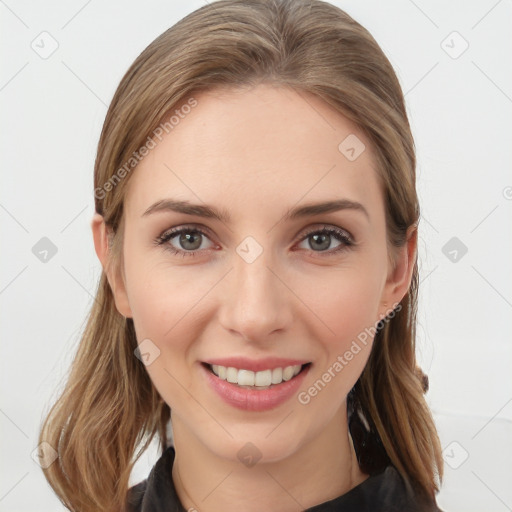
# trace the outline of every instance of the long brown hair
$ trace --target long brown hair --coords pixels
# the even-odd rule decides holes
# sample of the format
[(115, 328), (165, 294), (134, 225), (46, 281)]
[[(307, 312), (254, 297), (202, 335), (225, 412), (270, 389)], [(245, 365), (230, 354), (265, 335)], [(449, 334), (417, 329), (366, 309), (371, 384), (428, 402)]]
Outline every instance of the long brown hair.
[[(415, 148), (405, 108), (402, 90), (391, 64), (369, 32), (339, 8), (319, 0), (221, 0), (204, 6), (185, 17), (152, 42), (138, 57), (125, 74), (111, 102), (100, 137), (94, 171), (95, 210), (103, 216), (110, 233), (109, 265), (121, 269), (124, 225), (123, 206), (125, 191), (144, 146), (149, 147), (158, 127), (196, 92), (222, 87), (250, 87), (266, 82), (314, 94), (359, 126), (371, 142), (384, 193), (389, 246), (404, 246), (407, 228), (419, 221), (419, 208), (415, 185)], [(66, 507), (76, 512), (122, 510), (133, 465), (156, 435), (164, 449), (170, 410), (157, 393), (142, 363), (133, 355), (137, 345), (133, 321), (120, 315), (104, 271), (64, 391), (45, 419), (40, 438), (58, 451), (58, 459), (44, 470), (47, 479)], [(442, 476), (441, 448), (433, 419), (425, 401), (422, 374), (417, 370), (415, 348), (418, 272), (416, 263), (411, 285), (396, 314), (378, 331), (370, 358), (355, 388), (359, 405), (375, 427), (390, 460), (406, 480), (425, 496), (434, 497)]]

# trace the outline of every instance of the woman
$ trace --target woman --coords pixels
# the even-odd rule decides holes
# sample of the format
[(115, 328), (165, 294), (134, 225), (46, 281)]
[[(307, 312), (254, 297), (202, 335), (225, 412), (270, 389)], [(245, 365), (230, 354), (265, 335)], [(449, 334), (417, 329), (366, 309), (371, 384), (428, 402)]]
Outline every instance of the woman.
[[(221, 511), (439, 510), (434, 499), (443, 473), (438, 435), (423, 395), (429, 384), (415, 363), (415, 337), (418, 277), (416, 245), (419, 209), (415, 185), (415, 151), (401, 89), (391, 65), (371, 35), (341, 9), (319, 0), (223, 0), (206, 5), (184, 18), (147, 47), (123, 77), (106, 116), (95, 165), (95, 214), (92, 224), (95, 248), (104, 270), (92, 310), (65, 390), (43, 425), (40, 440), (58, 451), (58, 459), (45, 470), (46, 477), (66, 507), (78, 511), (141, 511), (176, 510)], [(156, 434), (163, 453), (147, 479), (129, 489), (130, 470)]]

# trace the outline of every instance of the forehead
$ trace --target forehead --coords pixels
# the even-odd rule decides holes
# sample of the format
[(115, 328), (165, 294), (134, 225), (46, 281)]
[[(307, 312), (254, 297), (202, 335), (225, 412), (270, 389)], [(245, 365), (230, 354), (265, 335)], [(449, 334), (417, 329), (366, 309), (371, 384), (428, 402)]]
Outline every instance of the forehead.
[(173, 127), (159, 139), (155, 139), (156, 145), (139, 164), (131, 176), (126, 199), (127, 211), (139, 217), (148, 206), (157, 200), (170, 197), (197, 202), (208, 202), (227, 209), (238, 208), (262, 215), (262, 206), (270, 208), (280, 204), (286, 206), (305, 200), (347, 198), (371, 203), (368, 208), (382, 206), (381, 192), (369, 141), (357, 126), (321, 99), (311, 94), (268, 85), (261, 85), (248, 89), (226, 89), (203, 92), (193, 96), (195, 107), (183, 109), (176, 107)]

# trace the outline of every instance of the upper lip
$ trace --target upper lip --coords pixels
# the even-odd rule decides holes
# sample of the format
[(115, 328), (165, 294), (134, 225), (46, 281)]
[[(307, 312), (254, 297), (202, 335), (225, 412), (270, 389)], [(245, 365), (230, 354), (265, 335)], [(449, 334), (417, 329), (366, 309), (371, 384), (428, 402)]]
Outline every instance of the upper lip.
[(239, 369), (246, 369), (254, 372), (278, 368), (284, 368), (288, 366), (303, 365), (309, 363), (310, 361), (305, 360), (281, 358), (275, 357), (269, 357), (261, 359), (252, 359), (244, 357), (231, 357), (227, 358), (214, 358), (206, 360), (204, 362), (211, 365), (217, 365), (227, 367), (233, 367)]

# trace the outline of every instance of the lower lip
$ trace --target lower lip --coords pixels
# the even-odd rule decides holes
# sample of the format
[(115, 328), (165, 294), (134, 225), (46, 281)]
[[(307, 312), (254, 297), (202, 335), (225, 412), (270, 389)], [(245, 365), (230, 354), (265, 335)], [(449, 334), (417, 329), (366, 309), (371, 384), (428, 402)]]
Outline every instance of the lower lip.
[(223, 401), (236, 408), (248, 411), (263, 411), (272, 409), (277, 407), (295, 395), (309, 370), (311, 365), (306, 366), (300, 373), (288, 381), (285, 381), (268, 389), (262, 390), (253, 390), (240, 387), (221, 379), (214, 374), (202, 364), (199, 364), (211, 388), (220, 396)]

